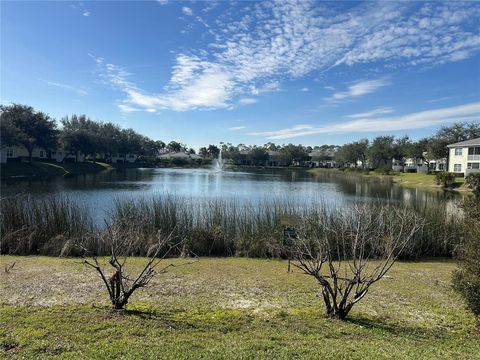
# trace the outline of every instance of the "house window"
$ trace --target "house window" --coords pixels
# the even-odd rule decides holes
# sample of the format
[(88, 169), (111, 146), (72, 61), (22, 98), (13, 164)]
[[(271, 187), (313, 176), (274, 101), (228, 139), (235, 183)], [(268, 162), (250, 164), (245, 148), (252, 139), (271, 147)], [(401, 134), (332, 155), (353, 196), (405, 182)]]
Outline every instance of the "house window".
[(468, 155), (480, 155), (480, 147), (471, 147), (469, 148), (468, 149)]
[(454, 164), (454, 172), (459, 172), (457, 173), (461, 172), (461, 164)]
[(462, 148), (455, 148), (455, 155), (457, 156), (461, 156), (462, 154)]
[(40, 150), (39, 154), (40, 158), (43, 158), (44, 156), (44, 151), (42, 150)]
[(439, 164), (438, 166), (438, 170), (443, 171), (444, 169), (444, 164)]
[(480, 169), (480, 163), (467, 163), (467, 169)]
[(14, 156), (14, 149), (10, 148), (8, 148), (6, 152), (6, 157), (9, 158), (13, 158)]

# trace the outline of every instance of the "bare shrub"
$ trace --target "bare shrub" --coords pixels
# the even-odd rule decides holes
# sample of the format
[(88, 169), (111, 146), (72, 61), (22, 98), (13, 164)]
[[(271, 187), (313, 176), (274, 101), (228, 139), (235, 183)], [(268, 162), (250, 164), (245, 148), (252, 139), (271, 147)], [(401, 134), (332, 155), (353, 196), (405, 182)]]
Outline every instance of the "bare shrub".
[[(159, 231), (155, 237), (148, 242), (142, 242), (146, 247), (147, 260), (141, 271), (136, 276), (132, 276), (129, 272), (126, 266), (127, 261), (130, 255), (140, 252), (138, 248), (140, 243), (139, 238), (142, 236), (141, 231), (135, 224), (130, 224), (126, 222), (115, 222), (106, 225), (106, 229), (99, 237), (101, 244), (97, 244), (97, 248), (94, 251), (98, 250), (98, 245), (109, 252), (108, 264), (112, 267), (110, 271), (107, 270), (107, 265), (103, 262), (95, 255), (90, 257), (84, 256), (83, 263), (88, 266), (96, 270), (100, 276), (108, 292), (110, 301), (114, 309), (122, 309), (127, 305), (132, 294), (138, 289), (147, 286), (155, 275), (165, 273), (169, 267), (175, 266), (173, 264), (169, 264), (162, 267), (159, 266), (166, 257), (173, 252), (178, 253), (180, 243), (175, 244), (171, 244), (171, 235), (164, 237)], [(93, 252), (81, 244), (87, 255)]]
[(298, 239), (294, 243), (292, 250), (294, 265), (305, 273), (314, 277), (320, 286), (327, 317), (344, 319), (355, 304), (359, 302), (367, 293), (371, 285), (378, 281), (385, 275), (395, 262), (401, 252), (413, 237), (416, 232), (423, 226), (423, 221), (410, 209), (387, 206), (357, 205), (350, 210), (334, 211), (323, 211), (318, 213), (315, 219), (310, 218), (306, 220), (304, 227), (299, 233)]

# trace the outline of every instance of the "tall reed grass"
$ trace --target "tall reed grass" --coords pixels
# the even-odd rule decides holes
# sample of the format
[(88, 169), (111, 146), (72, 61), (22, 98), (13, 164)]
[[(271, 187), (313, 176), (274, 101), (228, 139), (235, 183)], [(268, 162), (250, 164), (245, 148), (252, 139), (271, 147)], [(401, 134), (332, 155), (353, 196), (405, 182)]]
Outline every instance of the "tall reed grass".
[[(223, 256), (284, 257), (282, 215), (296, 215), (311, 224), (327, 215), (331, 218), (343, 214), (346, 204), (328, 204), (321, 201), (299, 204), (287, 199), (270, 200), (248, 203), (235, 199), (197, 199), (165, 195), (158, 195), (153, 197), (116, 199), (112, 210), (105, 215), (105, 223), (124, 224), (125, 231), (130, 232), (137, 242), (135, 255), (146, 255), (148, 242), (159, 232), (165, 236), (171, 235), (172, 241), (183, 243), (184, 251), (201, 256)], [(86, 208), (69, 198), (56, 196), (44, 199), (18, 196), (2, 199), (1, 208), (1, 254), (32, 254), (55, 255), (63, 254), (76, 255), (80, 251), (71, 245), (81, 240), (89, 244), (97, 254), (105, 254), (107, 250), (98, 243), (105, 235), (104, 224), (95, 224)], [(450, 257), (461, 238), (464, 228), (462, 217), (454, 214), (444, 204), (431, 203), (426, 205), (407, 205), (425, 221), (425, 226), (404, 251), (402, 255), (403, 259), (415, 259), (429, 257)], [(373, 212), (381, 204), (372, 202), (369, 206)], [(391, 209), (399, 205), (391, 204), (381, 205)]]

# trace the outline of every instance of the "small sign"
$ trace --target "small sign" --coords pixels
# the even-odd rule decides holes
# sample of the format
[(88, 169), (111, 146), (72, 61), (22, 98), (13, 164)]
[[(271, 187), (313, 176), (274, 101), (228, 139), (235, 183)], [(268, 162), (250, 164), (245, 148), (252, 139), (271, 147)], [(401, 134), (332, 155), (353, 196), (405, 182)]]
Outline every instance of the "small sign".
[(302, 218), (299, 216), (297, 215), (285, 214), (280, 217), (282, 227), (283, 226), (289, 226), (294, 227), (300, 225), (302, 222)]

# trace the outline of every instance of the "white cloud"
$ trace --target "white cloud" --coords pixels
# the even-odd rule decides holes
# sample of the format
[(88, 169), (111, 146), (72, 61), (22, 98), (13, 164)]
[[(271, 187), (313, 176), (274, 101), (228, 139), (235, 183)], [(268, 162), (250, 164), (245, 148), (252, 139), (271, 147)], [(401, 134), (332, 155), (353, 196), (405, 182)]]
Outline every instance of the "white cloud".
[(134, 108), (128, 105), (124, 104), (117, 104), (118, 108), (123, 112), (127, 113), (141, 111), (141, 109)]
[(51, 86), (57, 87), (59, 88), (68, 90), (76, 93), (81, 96), (89, 95), (86, 89), (81, 87), (76, 87), (66, 84), (56, 82), (40, 79), (39, 80)]
[(193, 16), (193, 10), (190, 8), (185, 6), (183, 7), (182, 8), (182, 13), (188, 16)]
[[(238, 102), (237, 98), (280, 90), (281, 82), (302, 77), (314, 71), (325, 72), (334, 67), (373, 63), (380, 69), (423, 65), (428, 66), (469, 58), (480, 51), (480, 36), (478, 32), (480, 9), (479, 3), (443, 2), (430, 3), (418, 2), (374, 2), (352, 3), (346, 13), (343, 5), (326, 5), (320, 2), (308, 1), (265, 1), (252, 3), (240, 3), (222, 9), (224, 13), (215, 16), (215, 21), (208, 23), (202, 18), (189, 22), (188, 33), (195, 31), (194, 24), (202, 23), (202, 30), (210, 41), (204, 49), (185, 49), (176, 55), (176, 61), (169, 84), (159, 84), (158, 94), (150, 94), (134, 86), (137, 92), (154, 100), (156, 108), (167, 108), (180, 111), (202, 108), (227, 108)], [(351, 85), (346, 90), (335, 93), (330, 99), (335, 102), (368, 94), (386, 85), (386, 79), (373, 79)], [(193, 9), (183, 5), (182, 13), (188, 16), (194, 16)], [(197, 86), (207, 84), (206, 94), (197, 94), (203, 90)], [(125, 84), (115, 84), (118, 88), (133, 87)]]
[(83, 10), (82, 15), (85, 17), (89, 17), (91, 15), (90, 11), (86, 10)]
[(371, 110), (367, 112), (348, 115), (347, 117), (352, 118), (367, 118), (374, 117), (380, 115), (388, 114), (394, 112), (394, 109), (390, 107), (378, 107), (376, 108)]
[(239, 103), (243, 105), (247, 105), (254, 104), (258, 102), (256, 99), (252, 98), (241, 98), (239, 101)]
[(389, 84), (388, 80), (382, 79), (376, 79), (374, 80), (370, 80), (360, 81), (348, 86), (347, 90), (339, 92), (334, 93), (331, 97), (326, 98), (327, 101), (337, 102), (344, 99), (362, 96), (373, 92)]
[(309, 88), (307, 87), (305, 87), (300, 90), (303, 92), (308, 92), (309, 90)]
[(324, 126), (304, 125), (296, 125), (289, 128), (279, 130), (263, 132), (254, 132), (249, 135), (265, 136), (268, 139), (284, 139), (310, 135), (319, 134), (344, 133), (381, 132), (397, 131), (402, 130), (423, 128), (435, 125), (452, 123), (459, 121), (479, 121), (480, 111), (480, 102), (476, 102), (453, 107), (422, 111), (406, 115), (395, 117), (368, 119), (370, 118), (364, 118), (341, 123), (332, 123)]
[(167, 5), (169, 2), (169, 0), (157, 0), (158, 3), (163, 6), (163, 5)]
[(247, 128), (244, 126), (234, 126), (236, 127), (231, 127), (227, 129), (231, 131), (236, 131), (241, 130)]

